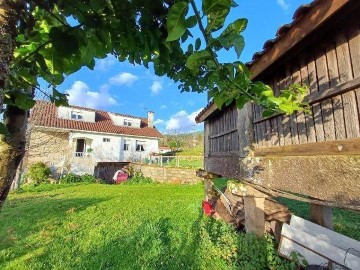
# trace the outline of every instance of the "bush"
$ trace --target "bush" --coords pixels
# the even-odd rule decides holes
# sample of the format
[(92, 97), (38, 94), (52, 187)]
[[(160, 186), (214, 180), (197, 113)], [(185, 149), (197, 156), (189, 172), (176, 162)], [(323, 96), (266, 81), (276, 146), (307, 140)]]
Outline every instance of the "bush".
[(98, 183), (99, 181), (95, 176), (88, 174), (81, 175), (77, 175), (73, 173), (68, 173), (70, 174), (65, 175), (60, 178), (60, 182), (63, 183), (77, 183), (81, 182), (92, 183)]
[(278, 255), (273, 238), (269, 235), (260, 238), (253, 234), (238, 233), (230, 225), (211, 219), (205, 219), (201, 221), (199, 233), (199, 248), (197, 252), (198, 257), (201, 258), (200, 262), (201, 266), (198, 268), (205, 269), (255, 269), (286, 270), (297, 269), (296, 263), (288, 261)]
[(124, 184), (147, 184), (155, 182), (149, 177), (144, 177), (142, 173), (143, 172), (136, 172), (131, 178), (124, 182)]
[(98, 181), (98, 180), (95, 176), (88, 174), (83, 175), (81, 176), (81, 180), (82, 182), (93, 183), (97, 183)]
[(37, 185), (48, 181), (48, 178), (51, 173), (50, 168), (46, 166), (43, 162), (38, 162), (31, 165), (28, 171), (27, 176), (31, 181), (33, 183)]
[(65, 175), (60, 178), (60, 183), (74, 183), (81, 182), (81, 177), (73, 173), (68, 173), (70, 174)]

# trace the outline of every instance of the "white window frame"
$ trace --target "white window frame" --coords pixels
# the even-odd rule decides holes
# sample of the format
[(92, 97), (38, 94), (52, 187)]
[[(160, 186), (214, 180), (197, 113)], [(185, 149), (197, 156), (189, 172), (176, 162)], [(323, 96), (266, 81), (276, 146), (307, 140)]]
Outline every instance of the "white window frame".
[(130, 149), (131, 141), (129, 140), (124, 139), (126, 140), (124, 140), (123, 149), (125, 151), (130, 151)]
[(132, 121), (128, 119), (124, 119), (124, 126), (130, 126), (128, 127), (132, 126)]
[(82, 116), (81, 112), (72, 111), (71, 114), (71, 120), (83, 120), (83, 114)]
[(146, 142), (144, 141), (136, 140), (136, 151), (139, 152), (144, 152), (145, 150)]

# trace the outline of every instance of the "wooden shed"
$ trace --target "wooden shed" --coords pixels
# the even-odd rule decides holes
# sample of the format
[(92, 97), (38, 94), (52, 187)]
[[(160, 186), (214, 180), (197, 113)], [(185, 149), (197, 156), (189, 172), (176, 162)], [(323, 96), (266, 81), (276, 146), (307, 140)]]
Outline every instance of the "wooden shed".
[[(278, 194), (283, 193), (304, 195), (321, 204), (326, 204), (360, 210), (360, 204), (360, 32), (360, 0), (316, 0), (297, 9), (292, 22), (279, 28), (274, 39), (265, 42), (263, 51), (256, 53), (248, 65), (254, 81), (262, 81), (273, 87), (275, 94), (293, 83), (306, 83), (311, 90), (306, 99), (311, 106), (312, 115), (307, 115), (301, 112), (289, 116), (283, 115), (276, 115), (266, 118), (262, 117), (262, 110), (259, 106), (249, 103), (239, 111), (234, 104), (219, 110), (212, 101), (196, 118), (197, 122), (204, 122), (205, 130), (204, 168), (208, 172), (245, 181), (262, 190), (266, 190)], [(327, 209), (321, 209), (323, 215)]]

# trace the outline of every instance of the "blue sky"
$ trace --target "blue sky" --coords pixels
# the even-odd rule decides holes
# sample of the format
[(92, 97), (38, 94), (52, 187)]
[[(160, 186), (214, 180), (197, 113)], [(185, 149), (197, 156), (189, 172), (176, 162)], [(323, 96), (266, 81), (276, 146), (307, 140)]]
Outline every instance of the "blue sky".
[[(206, 93), (180, 93), (176, 84), (166, 77), (157, 77), (151, 69), (147, 69), (141, 66), (134, 66), (125, 62), (118, 62), (113, 56), (97, 61), (94, 71), (84, 68), (76, 73), (69, 76), (58, 89), (69, 94), (69, 100), (71, 104), (138, 116), (146, 116), (148, 110), (154, 111), (156, 127), (162, 132), (187, 132), (203, 129), (202, 125), (196, 125), (194, 119), (197, 114), (206, 104)], [(274, 37), (278, 28), (282, 25), (292, 21), (292, 16), (297, 7), (311, 1), (299, 0), (236, 0), (239, 6), (231, 11), (227, 23), (244, 17), (249, 19), (248, 27), (244, 34), (246, 45), (240, 59), (244, 62), (250, 61), (254, 53), (261, 50), (265, 41)], [(221, 61), (233, 61), (237, 58), (234, 51), (224, 51), (219, 54)]]

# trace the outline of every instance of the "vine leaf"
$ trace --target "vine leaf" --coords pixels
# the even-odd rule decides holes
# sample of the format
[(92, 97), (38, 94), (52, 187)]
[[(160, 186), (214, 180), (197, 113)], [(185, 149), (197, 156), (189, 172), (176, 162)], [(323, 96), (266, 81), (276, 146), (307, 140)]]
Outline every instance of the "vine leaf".
[(180, 38), (185, 32), (187, 28), (187, 24), (186, 21), (185, 16), (187, 12), (188, 3), (184, 1), (180, 1), (180, 2), (175, 3), (170, 9), (168, 14), (167, 25), (168, 36), (166, 40), (167, 41), (174, 41)]

